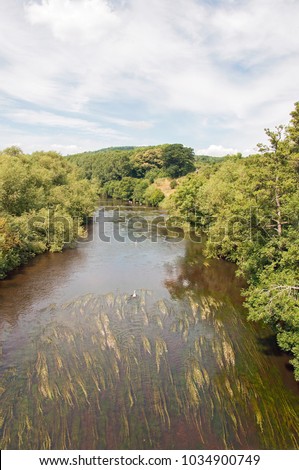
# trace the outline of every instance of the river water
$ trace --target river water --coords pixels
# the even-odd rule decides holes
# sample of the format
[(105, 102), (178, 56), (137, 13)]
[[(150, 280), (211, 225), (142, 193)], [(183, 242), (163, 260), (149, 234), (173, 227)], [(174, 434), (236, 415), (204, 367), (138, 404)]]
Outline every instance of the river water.
[[(117, 214), (111, 205), (105, 211), (106, 216), (114, 216), (114, 221), (103, 223), (95, 222), (89, 228), (89, 236), (75, 247), (61, 253), (41, 255), (0, 283), (1, 341), (1, 448), (14, 449), (299, 449), (299, 393), (286, 356), (280, 353), (270, 331), (263, 325), (248, 323), (242, 304), (241, 290), (244, 285), (235, 275), (235, 266), (224, 261), (204, 259), (201, 244), (187, 240), (175, 241), (173, 235), (152, 220), (165, 215), (157, 210), (122, 206)], [(134, 217), (143, 217), (144, 242), (135, 241), (136, 234), (130, 221)]]

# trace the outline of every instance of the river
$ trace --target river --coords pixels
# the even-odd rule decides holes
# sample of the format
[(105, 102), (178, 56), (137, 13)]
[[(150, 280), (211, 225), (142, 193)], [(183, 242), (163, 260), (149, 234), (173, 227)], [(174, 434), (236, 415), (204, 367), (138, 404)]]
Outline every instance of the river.
[[(152, 222), (156, 217), (166, 216), (161, 211), (123, 205), (117, 215), (110, 203), (104, 214), (115, 219), (104, 224), (95, 221), (89, 228), (89, 237), (63, 253), (45, 254), (38, 257), (0, 283), (1, 342), (1, 448), (12, 449), (299, 449), (299, 412), (298, 388), (288, 364), (288, 358), (278, 350), (270, 330), (262, 325), (248, 322), (242, 304), (241, 290), (245, 282), (235, 277), (235, 266), (222, 260), (208, 260), (202, 254), (203, 245), (187, 239), (175, 240), (174, 235)], [(143, 220), (144, 241), (134, 241), (134, 228), (129, 223), (133, 216)]]

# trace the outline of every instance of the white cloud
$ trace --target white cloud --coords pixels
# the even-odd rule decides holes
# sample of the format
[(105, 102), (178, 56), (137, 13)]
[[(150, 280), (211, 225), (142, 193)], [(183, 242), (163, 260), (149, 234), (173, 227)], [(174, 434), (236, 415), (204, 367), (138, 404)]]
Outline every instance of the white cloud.
[(68, 145), (56, 144), (52, 144), (50, 147), (51, 149), (63, 154), (70, 154), (79, 153), (83, 150), (82, 149), (80, 146), (76, 145), (71, 145), (73, 144)]
[[(197, 148), (196, 155), (207, 155), (211, 156), (220, 157), (227, 155), (232, 155), (237, 153), (241, 151), (240, 150), (235, 148), (227, 148), (221, 145), (210, 144), (207, 148), (198, 149)], [(248, 149), (245, 151), (249, 153)]]
[(97, 150), (101, 148), (108, 147), (115, 145), (131, 145), (136, 142), (128, 141), (128, 136), (103, 135), (91, 133), (78, 132), (65, 132), (64, 128), (58, 129), (56, 133), (54, 128), (42, 128), (38, 127), (31, 132), (22, 128), (11, 127), (0, 124), (0, 136), (1, 134), (0, 150), (15, 145), (19, 146), (26, 152), (30, 153), (39, 150), (55, 150), (65, 155), (90, 150)]
[[(298, 100), (299, 60), (299, 39), (298, 30), (299, 2), (292, 0), (253, 0), (209, 2), (197, 0), (152, 0), (147, 2), (138, 0), (23, 0), (0, 0), (0, 93), (10, 97), (44, 109), (40, 123), (54, 127), (65, 126), (91, 133), (113, 137), (113, 126), (122, 126), (123, 134), (114, 129), (116, 138), (125, 140), (133, 136), (132, 131), (150, 133), (165, 142), (176, 137), (169, 134), (172, 112), (176, 119), (179, 113), (184, 113), (184, 129), (182, 133), (190, 139), (190, 145), (209, 147), (210, 142), (220, 141), (224, 148), (237, 147), (242, 148), (254, 146), (261, 138), (263, 128), (286, 122), (293, 103)], [(18, 108), (9, 114), (11, 121), (20, 123), (24, 117)], [(209, 123), (195, 134), (196, 124), (204, 120)], [(28, 116), (32, 124), (39, 124), (33, 110)], [(172, 128), (177, 130), (178, 124), (172, 123)]]
[(225, 1), (222, 8), (215, 10), (215, 14), (211, 17), (211, 31), (215, 33), (212, 39), (212, 47), (222, 60), (229, 60), (240, 62), (246, 67), (259, 64), (263, 65), (264, 61), (285, 56), (298, 53), (298, 38), (296, 33), (297, 29), (299, 8), (297, 1), (289, 0), (249, 0), (241, 2), (235, 2), (230, 5), (225, 5)]
[(108, 122), (113, 123), (119, 126), (136, 129), (149, 129), (153, 127), (154, 123), (150, 121), (142, 121), (144, 120), (137, 121), (125, 119), (107, 117), (103, 117), (104, 120)]
[(105, 0), (82, 0), (78, 1), (64, 0), (42, 0), (41, 4), (33, 1), (27, 4), (26, 11), (27, 16), (30, 22), (34, 25), (38, 24), (48, 26), (56, 38), (66, 41), (82, 41), (84, 44), (90, 41), (99, 40), (102, 36), (106, 35), (118, 25), (118, 19)]
[(115, 130), (111, 128), (105, 128), (101, 126), (95, 122), (88, 121), (83, 119), (74, 118), (41, 111), (19, 110), (8, 114), (9, 117), (15, 121), (26, 124), (33, 124), (39, 126), (46, 126), (71, 129), (78, 131), (84, 131), (89, 133), (110, 136), (117, 138), (121, 134)]

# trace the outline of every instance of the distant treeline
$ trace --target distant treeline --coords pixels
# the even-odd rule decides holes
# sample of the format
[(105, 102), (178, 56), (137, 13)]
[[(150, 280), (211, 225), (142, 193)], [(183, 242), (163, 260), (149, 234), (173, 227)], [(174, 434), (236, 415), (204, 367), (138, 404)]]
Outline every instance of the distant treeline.
[(219, 157), (204, 155), (195, 155), (195, 160), (196, 164), (205, 163), (219, 163), (223, 161), (230, 156), (228, 155)]
[(91, 216), (96, 206), (97, 197), (96, 188), (90, 182), (82, 178), (78, 169), (63, 157), (53, 152), (38, 152), (26, 156), (18, 147), (12, 147), (0, 152), (0, 279), (5, 277), (6, 273), (25, 263), (36, 254), (48, 251), (61, 251), (65, 245), (71, 245), (82, 232), (82, 226), (83, 216)]
[(185, 175), (195, 170), (195, 161), (194, 152), (192, 148), (185, 147), (181, 144), (166, 144), (158, 146), (142, 147), (108, 148), (93, 152), (87, 152), (80, 154), (72, 155), (68, 157), (69, 161), (76, 164), (83, 171), (82, 175), (96, 184), (100, 193), (112, 198), (126, 200), (131, 200), (135, 202), (156, 206), (163, 200), (164, 195), (160, 189), (153, 185), (155, 179), (163, 177), (168, 177), (174, 179)]
[(258, 144), (259, 153), (243, 159), (240, 154), (225, 158), (216, 165), (210, 161), (199, 163), (197, 172), (184, 178), (168, 201), (168, 206), (172, 213), (184, 218), (200, 231), (206, 232), (208, 240), (206, 248), (207, 255), (226, 259), (237, 263), (240, 274), (245, 275), (250, 287), (244, 292), (250, 319), (261, 320), (272, 325), (276, 332), (279, 346), (286, 351), (292, 353), (294, 357), (291, 361), (295, 369), (295, 378), (299, 380), (299, 207), (299, 103), (296, 102), (289, 126), (278, 126), (274, 132), (266, 129), (269, 145)]

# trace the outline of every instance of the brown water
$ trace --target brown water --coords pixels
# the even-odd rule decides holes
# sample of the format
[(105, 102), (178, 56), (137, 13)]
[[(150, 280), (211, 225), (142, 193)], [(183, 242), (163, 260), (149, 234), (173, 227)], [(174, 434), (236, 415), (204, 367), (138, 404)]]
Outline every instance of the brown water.
[[(278, 351), (270, 331), (263, 326), (247, 322), (240, 294), (242, 282), (236, 279), (234, 266), (223, 261), (207, 260), (202, 256), (202, 246), (187, 240), (174, 243), (164, 230), (160, 230), (156, 242), (151, 241), (150, 230), (143, 244), (130, 241), (128, 225), (122, 221), (119, 228), (126, 241), (121, 243), (112, 238), (110, 243), (101, 241), (97, 234), (91, 235), (97, 224), (90, 228), (90, 240), (60, 254), (44, 254), (0, 284), (1, 332), (2, 359), (1, 364), (1, 447), (13, 449), (144, 449), (196, 449), (200, 448), (243, 449), (253, 448), (262, 449), (299, 448), (298, 387), (288, 366), (288, 359)], [(142, 215), (151, 221), (159, 211), (127, 207), (120, 212), (127, 217)], [(115, 223), (108, 223), (104, 233), (111, 234)], [(130, 296), (135, 289), (137, 297)]]

